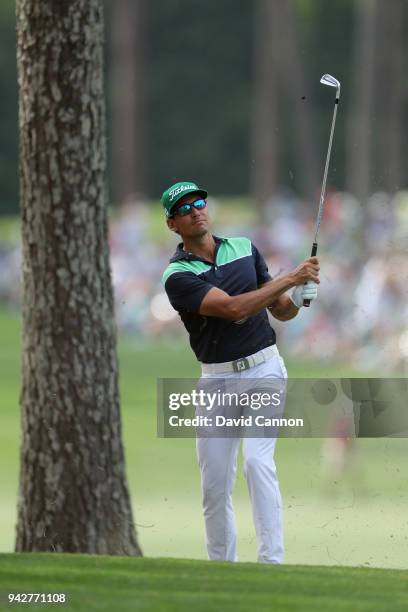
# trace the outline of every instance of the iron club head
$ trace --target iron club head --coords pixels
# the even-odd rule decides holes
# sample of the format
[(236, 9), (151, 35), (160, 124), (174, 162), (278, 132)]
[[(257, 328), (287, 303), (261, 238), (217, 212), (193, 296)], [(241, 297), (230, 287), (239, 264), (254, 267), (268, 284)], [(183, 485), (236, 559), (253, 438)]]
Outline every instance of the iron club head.
[(320, 83), (329, 86), (334, 87), (336, 88), (338, 93), (340, 92), (340, 82), (335, 78), (329, 74), (325, 74), (320, 78)]

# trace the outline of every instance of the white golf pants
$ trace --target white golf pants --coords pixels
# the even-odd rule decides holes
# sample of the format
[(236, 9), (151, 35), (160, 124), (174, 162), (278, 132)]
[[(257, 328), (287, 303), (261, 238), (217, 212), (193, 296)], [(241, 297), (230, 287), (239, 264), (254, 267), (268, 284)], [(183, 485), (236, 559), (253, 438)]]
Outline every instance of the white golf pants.
[[(232, 499), (232, 493), (237, 471), (237, 459), (239, 447), (242, 439), (243, 445), (244, 472), (247, 483), (258, 544), (258, 561), (265, 563), (282, 563), (284, 551), (283, 544), (282, 503), (274, 459), (275, 437), (258, 438), (233, 438), (201, 437), (196, 440), (197, 455), (201, 473), (202, 495), (208, 556), (210, 560), (237, 561), (236, 542), (236, 527)], [(275, 354), (270, 360), (244, 371), (222, 374), (223, 379), (252, 379), (288, 378), (282, 358)], [(202, 378), (220, 378), (221, 375), (204, 374)]]

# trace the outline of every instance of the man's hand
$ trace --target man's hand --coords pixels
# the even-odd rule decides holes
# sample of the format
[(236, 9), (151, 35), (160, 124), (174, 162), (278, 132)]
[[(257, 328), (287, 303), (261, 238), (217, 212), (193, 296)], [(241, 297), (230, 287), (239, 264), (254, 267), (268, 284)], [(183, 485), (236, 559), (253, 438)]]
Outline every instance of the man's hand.
[(318, 284), (320, 283), (319, 276), (319, 272), (320, 268), (318, 258), (314, 256), (309, 258), (303, 262), (289, 275), (293, 281), (294, 285), (302, 285), (308, 281), (312, 281)]
[(312, 301), (317, 298), (317, 283), (309, 280), (306, 284), (300, 285), (294, 288), (291, 294), (290, 298), (297, 308), (303, 307), (303, 303), (305, 299)]
[(319, 272), (320, 268), (318, 258), (313, 256), (301, 263), (290, 275), (296, 286), (293, 290), (290, 297), (291, 300), (298, 309), (303, 305), (304, 300), (308, 300), (312, 301), (316, 299), (317, 295), (317, 286), (320, 282), (319, 277)]

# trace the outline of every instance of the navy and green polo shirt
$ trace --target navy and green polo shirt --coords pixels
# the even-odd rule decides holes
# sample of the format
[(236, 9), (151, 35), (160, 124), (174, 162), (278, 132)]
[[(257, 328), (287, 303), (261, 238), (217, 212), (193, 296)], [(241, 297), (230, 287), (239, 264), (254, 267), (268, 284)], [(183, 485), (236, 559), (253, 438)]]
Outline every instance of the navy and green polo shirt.
[(214, 236), (216, 247), (214, 264), (183, 250), (183, 243), (179, 244), (177, 249), (163, 275), (163, 280), (166, 292), (172, 305), (178, 312), (189, 334), (191, 346), (199, 361), (205, 363), (219, 363), (235, 360), (252, 354), (275, 343), (276, 335), (269, 322), (266, 310), (240, 321), (232, 321), (223, 318), (199, 315), (199, 310), (202, 300), (211, 288), (216, 287), (233, 296), (254, 290), (271, 279), (265, 260), (248, 238), (227, 238)]

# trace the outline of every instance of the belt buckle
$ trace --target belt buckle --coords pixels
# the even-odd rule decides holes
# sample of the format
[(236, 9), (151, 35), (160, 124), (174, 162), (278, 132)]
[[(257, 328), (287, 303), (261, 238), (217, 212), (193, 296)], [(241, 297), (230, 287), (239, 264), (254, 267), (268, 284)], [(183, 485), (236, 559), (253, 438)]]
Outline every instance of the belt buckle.
[(250, 366), (249, 362), (247, 358), (242, 358), (232, 362), (233, 370), (236, 372), (240, 372), (250, 368)]

